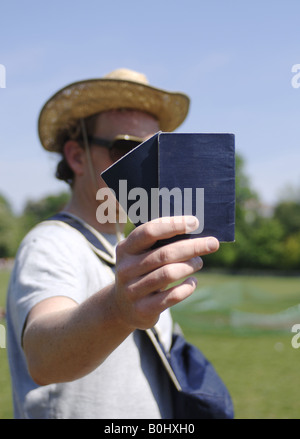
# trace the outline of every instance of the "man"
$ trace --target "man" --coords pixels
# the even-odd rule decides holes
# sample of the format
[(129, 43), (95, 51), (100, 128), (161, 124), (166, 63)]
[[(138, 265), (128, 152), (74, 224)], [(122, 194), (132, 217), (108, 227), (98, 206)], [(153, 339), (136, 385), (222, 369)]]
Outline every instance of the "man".
[[(196, 278), (190, 277), (173, 287), (169, 285), (191, 275), (202, 267), (201, 255), (217, 251), (219, 244), (215, 238), (184, 240), (151, 251), (152, 246), (158, 240), (195, 230), (198, 225), (195, 217), (185, 217), (180, 221), (152, 221), (137, 228), (117, 244), (115, 275), (107, 263), (96, 255), (80, 232), (60, 221), (46, 221), (34, 228), (24, 239), (17, 255), (9, 289), (7, 306), (8, 332), (8, 347), (13, 389), (15, 417), (22, 418), (148, 418), (173, 417), (168, 380), (143, 331), (155, 324), (167, 349), (171, 344), (172, 323), (169, 308), (192, 294), (196, 285)], [(186, 118), (190, 99), (180, 93), (171, 93), (150, 86), (144, 75), (125, 69), (119, 69), (103, 78), (72, 84), (59, 91), (43, 107), (39, 120), (40, 141), (47, 150), (62, 153), (62, 159), (58, 166), (57, 176), (70, 184), (72, 191), (71, 199), (64, 211), (66, 215), (81, 222), (100, 238), (113, 259), (113, 247), (116, 243), (116, 224), (111, 222), (101, 223), (96, 220), (96, 212), (99, 202), (96, 198), (97, 190), (105, 185), (99, 174), (126, 151), (126, 144), (133, 146), (160, 130), (173, 131)], [(122, 142), (114, 142), (118, 135)]]

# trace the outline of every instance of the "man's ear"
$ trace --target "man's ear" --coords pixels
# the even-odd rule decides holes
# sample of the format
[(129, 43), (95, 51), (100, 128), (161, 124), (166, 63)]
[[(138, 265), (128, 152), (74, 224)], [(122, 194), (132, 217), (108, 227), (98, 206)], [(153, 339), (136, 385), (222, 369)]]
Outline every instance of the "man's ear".
[(83, 175), (84, 170), (85, 154), (83, 149), (79, 144), (77, 141), (71, 140), (69, 140), (65, 143), (64, 148), (64, 155), (67, 162), (70, 168), (71, 168), (75, 175)]

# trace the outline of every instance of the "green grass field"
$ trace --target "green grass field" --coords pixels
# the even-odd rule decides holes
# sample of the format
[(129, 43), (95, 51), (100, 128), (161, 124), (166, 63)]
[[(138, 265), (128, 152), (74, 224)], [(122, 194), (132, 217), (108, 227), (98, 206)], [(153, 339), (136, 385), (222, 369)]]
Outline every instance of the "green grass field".
[[(291, 342), (293, 335), (290, 330), (293, 322), (300, 323), (295, 306), (300, 303), (300, 277), (262, 276), (248, 276), (210, 273), (203, 270), (199, 275), (198, 290), (185, 303), (175, 307), (172, 312), (175, 319), (179, 322), (188, 340), (198, 346), (212, 362), (229, 389), (234, 402), (236, 418), (265, 419), (285, 418), (300, 419), (300, 409), (298, 383), (300, 349), (293, 349)], [(5, 348), (0, 350), (0, 419), (12, 418), (12, 410), (9, 373)], [(5, 296), (9, 273), (0, 271), (0, 307), (5, 305)], [(274, 317), (271, 326), (262, 324), (270, 315)], [(242, 317), (249, 318), (244, 326)], [(236, 327), (236, 315), (240, 316)], [(6, 324), (2, 319), (1, 324)]]
[[(8, 419), (12, 418), (12, 401), (10, 379), (8, 363), (7, 358), (7, 354), (6, 349), (0, 348), (0, 419)], [(5, 307), (6, 294), (6, 290), (9, 280), (9, 275), (10, 275), (8, 271), (0, 271), (0, 307), (3, 308)], [(5, 320), (0, 320), (0, 324), (5, 326)]]

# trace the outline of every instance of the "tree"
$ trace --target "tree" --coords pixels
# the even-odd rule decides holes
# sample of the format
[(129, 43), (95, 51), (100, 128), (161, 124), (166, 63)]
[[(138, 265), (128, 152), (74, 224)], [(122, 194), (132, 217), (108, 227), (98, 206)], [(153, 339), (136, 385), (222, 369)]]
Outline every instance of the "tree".
[(282, 201), (275, 207), (274, 212), (274, 218), (278, 219), (283, 226), (284, 227), (285, 237), (287, 237), (300, 231), (300, 202), (292, 201)]
[(14, 254), (18, 245), (17, 238), (17, 222), (9, 203), (3, 195), (0, 195), (0, 257), (3, 258), (12, 257)]
[(64, 192), (54, 195), (50, 195), (40, 200), (36, 201), (29, 200), (25, 206), (23, 213), (20, 219), (22, 231), (23, 236), (34, 226), (40, 222), (48, 218), (63, 209), (69, 199), (70, 195), (68, 192)]
[(293, 269), (300, 270), (300, 201), (296, 201), (296, 199), (293, 200), (282, 201), (278, 203), (274, 210), (274, 216), (281, 224), (283, 228), (283, 240), (282, 247), (283, 253), (282, 264), (284, 268), (289, 269)]

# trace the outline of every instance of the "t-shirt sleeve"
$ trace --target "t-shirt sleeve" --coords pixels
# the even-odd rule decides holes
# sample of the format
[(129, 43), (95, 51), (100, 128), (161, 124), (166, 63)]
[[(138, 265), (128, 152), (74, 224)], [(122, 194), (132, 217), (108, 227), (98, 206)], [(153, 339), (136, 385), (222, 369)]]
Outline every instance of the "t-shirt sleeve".
[(87, 281), (86, 276), (84, 271), (82, 241), (82, 237), (76, 235), (77, 231), (70, 230), (59, 227), (46, 226), (38, 228), (29, 233), (19, 248), (11, 278), (10, 287), (8, 292), (12, 317), (17, 337), (21, 340), (24, 325), (29, 312), (33, 306), (45, 299), (57, 296), (63, 296), (68, 297), (79, 303), (86, 299)]

